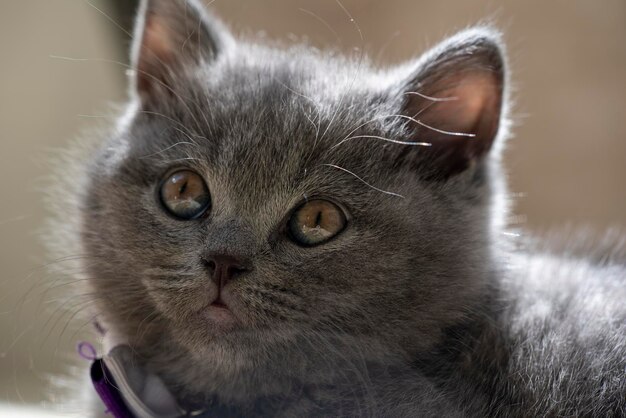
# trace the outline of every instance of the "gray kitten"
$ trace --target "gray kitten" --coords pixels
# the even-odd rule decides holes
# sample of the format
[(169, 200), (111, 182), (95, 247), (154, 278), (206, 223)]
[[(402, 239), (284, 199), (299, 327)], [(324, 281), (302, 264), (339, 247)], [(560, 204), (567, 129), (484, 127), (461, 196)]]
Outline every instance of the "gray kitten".
[(63, 249), (86, 255), (81, 264), (98, 318), (109, 334), (131, 345), (145, 368), (160, 376), (182, 405), (206, 406), (214, 416), (620, 416), (626, 415), (626, 269), (618, 248), (589, 259), (533, 253), (512, 242), (505, 228), (508, 202), (498, 161), (508, 129), (506, 64), (499, 34), (488, 28), (469, 29), (450, 38), (415, 61), (391, 70), (374, 69), (367, 63), (300, 46), (281, 48), (238, 41), (196, 1), (151, 0), (142, 2), (132, 54), (132, 99), (124, 116), (78, 174), (76, 225), (64, 216)]

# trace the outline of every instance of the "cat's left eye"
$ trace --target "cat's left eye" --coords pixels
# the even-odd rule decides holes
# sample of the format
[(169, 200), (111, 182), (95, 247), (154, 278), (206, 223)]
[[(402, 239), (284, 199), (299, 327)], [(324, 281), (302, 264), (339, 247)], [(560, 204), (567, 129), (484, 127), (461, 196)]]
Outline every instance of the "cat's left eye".
[(197, 218), (203, 214), (209, 209), (211, 202), (210, 194), (207, 186), (203, 178), (198, 174), (190, 170), (181, 170), (172, 174), (161, 184), (160, 193), (160, 198), (163, 205), (168, 212), (179, 219), (186, 220)]
[(317, 199), (306, 202), (293, 212), (288, 224), (289, 235), (293, 241), (304, 246), (313, 246), (321, 244), (329, 240), (344, 230), (347, 223), (346, 217), (342, 209), (335, 204), (327, 200)]

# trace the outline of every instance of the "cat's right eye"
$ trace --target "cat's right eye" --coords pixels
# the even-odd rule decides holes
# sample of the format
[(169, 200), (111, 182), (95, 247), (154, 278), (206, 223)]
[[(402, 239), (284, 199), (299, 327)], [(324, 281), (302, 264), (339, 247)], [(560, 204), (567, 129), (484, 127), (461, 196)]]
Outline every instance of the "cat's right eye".
[(201, 216), (210, 208), (211, 202), (210, 194), (207, 185), (201, 176), (193, 171), (185, 169), (175, 172), (165, 179), (161, 185), (159, 193), (161, 202), (165, 209), (172, 215), (182, 220), (186, 220), (195, 219)]
[(342, 209), (335, 204), (327, 200), (319, 199), (315, 199), (305, 203), (295, 210), (288, 223), (288, 229), (289, 235), (293, 241), (303, 246), (309, 247), (321, 244), (328, 241), (335, 236), (344, 230), (347, 224), (346, 217)]

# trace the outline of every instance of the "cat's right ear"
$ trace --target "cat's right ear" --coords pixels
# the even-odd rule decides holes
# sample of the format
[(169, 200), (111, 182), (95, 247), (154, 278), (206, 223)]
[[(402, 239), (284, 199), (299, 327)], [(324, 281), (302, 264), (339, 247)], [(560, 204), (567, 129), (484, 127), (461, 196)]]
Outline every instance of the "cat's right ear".
[(176, 84), (201, 64), (209, 63), (217, 58), (233, 41), (230, 35), (220, 22), (208, 14), (203, 5), (197, 0), (141, 0), (134, 32), (134, 40), (131, 53), (132, 78), (133, 90), (139, 97), (144, 107), (149, 107), (154, 100), (161, 100), (165, 97), (176, 95)]
[(400, 157), (411, 160), (425, 178), (443, 180), (460, 173), (484, 160), (502, 129), (503, 113), (506, 101), (505, 88), (506, 77), (504, 48), (498, 32), (490, 28), (478, 27), (463, 31), (441, 43), (422, 56), (416, 63), (408, 66), (408, 75), (403, 76), (399, 86), (401, 101), (401, 114), (408, 120), (405, 140), (427, 144), (430, 146), (416, 148)]

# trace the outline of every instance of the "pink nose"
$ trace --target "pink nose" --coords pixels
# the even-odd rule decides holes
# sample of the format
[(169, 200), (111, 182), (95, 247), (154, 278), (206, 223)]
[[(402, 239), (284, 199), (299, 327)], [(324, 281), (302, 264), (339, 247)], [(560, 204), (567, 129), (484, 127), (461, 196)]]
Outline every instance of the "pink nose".
[(221, 291), (227, 283), (242, 273), (248, 271), (247, 263), (239, 257), (221, 254), (210, 254), (204, 258), (204, 263), (209, 271), (210, 276), (212, 281), (217, 285), (219, 290)]

